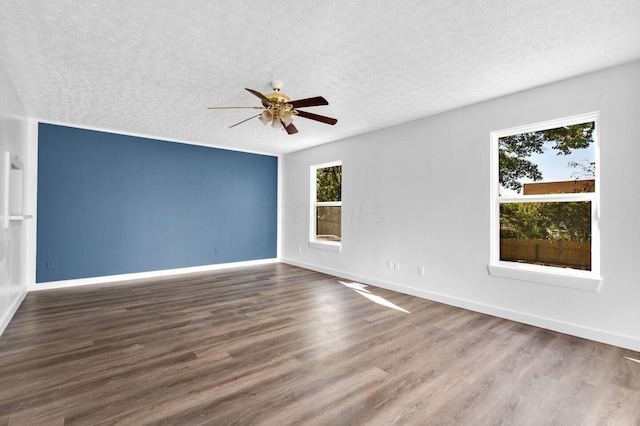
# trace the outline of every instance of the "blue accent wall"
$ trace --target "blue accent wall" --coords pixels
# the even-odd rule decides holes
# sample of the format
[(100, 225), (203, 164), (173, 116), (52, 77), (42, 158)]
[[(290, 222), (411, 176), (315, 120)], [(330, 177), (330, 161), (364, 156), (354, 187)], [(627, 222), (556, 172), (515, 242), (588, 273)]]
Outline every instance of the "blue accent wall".
[(40, 123), (38, 156), (37, 255), (36, 282), (46, 282), (271, 258), (277, 257), (277, 157), (232, 151)]

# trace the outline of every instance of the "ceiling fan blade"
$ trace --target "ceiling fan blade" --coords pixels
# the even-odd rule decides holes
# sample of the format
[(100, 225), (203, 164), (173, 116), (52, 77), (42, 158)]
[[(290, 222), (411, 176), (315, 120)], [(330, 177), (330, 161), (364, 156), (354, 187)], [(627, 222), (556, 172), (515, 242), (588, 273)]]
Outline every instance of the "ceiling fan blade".
[(317, 121), (331, 125), (335, 125), (336, 124), (338, 120), (337, 119), (324, 116), (304, 111), (296, 110), (297, 114), (301, 117)]
[(259, 98), (264, 102), (271, 103), (271, 101), (265, 96), (261, 93), (255, 90), (247, 88), (245, 88), (245, 89)]
[(328, 101), (324, 98), (320, 96), (315, 97), (303, 99), (293, 101), (288, 103), (292, 105), (293, 108), (312, 107), (314, 106), (329, 105)]
[(296, 127), (295, 127), (293, 123), (291, 123), (287, 126), (286, 127), (283, 122), (283, 125), (283, 126), (287, 133), (291, 135), (292, 134), (298, 133), (298, 131)]
[(239, 106), (226, 106), (222, 107), (209, 107), (206, 109), (264, 109), (264, 107), (252, 106), (245, 107)]
[(241, 121), (237, 123), (230, 126), (228, 127), (231, 128), (243, 123), (252, 119), (260, 116), (262, 114), (257, 114), (259, 115), (256, 115)]

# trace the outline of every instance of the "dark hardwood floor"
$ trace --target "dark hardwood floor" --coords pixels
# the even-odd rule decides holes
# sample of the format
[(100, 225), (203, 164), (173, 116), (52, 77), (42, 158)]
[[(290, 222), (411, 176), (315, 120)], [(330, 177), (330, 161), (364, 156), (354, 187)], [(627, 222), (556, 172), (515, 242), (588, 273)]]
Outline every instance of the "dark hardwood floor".
[[(143, 282), (88, 286), (30, 293), (0, 339), (0, 425), (60, 425), (64, 424), (271, 425), (303, 424), (320, 425), (640, 425), (640, 353), (577, 338), (369, 286), (371, 298), (341, 283), (349, 281), (282, 264), (276, 264)], [(378, 304), (387, 300), (410, 313)]]

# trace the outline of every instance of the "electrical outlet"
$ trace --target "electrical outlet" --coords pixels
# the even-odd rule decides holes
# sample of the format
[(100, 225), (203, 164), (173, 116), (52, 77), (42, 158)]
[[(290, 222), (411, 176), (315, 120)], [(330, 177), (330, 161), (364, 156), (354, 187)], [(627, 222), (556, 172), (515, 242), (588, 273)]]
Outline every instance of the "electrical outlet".
[(302, 246), (298, 246), (298, 253), (302, 253)]
[(48, 260), (46, 266), (47, 264), (47, 269), (54, 269), (55, 267), (55, 261), (53, 260)]
[(220, 250), (219, 248), (215, 248), (214, 250), (214, 254), (217, 256), (220, 255)]
[(387, 260), (387, 269), (393, 270), (394, 268), (394, 262), (390, 260)]
[(400, 264), (399, 262), (395, 262), (394, 265), (394, 270), (396, 271), (400, 271)]
[(425, 266), (423, 265), (418, 265), (417, 268), (417, 274), (420, 276), (425, 276)]

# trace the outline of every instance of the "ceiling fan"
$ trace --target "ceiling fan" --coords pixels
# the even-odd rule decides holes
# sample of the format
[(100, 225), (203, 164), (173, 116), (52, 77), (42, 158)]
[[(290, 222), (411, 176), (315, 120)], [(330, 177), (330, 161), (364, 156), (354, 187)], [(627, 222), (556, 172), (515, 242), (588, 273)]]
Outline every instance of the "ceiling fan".
[(297, 128), (293, 125), (293, 117), (297, 116), (317, 121), (331, 125), (337, 124), (337, 119), (332, 118), (316, 114), (301, 110), (298, 108), (328, 105), (328, 101), (320, 96), (291, 101), (289, 97), (280, 91), (284, 84), (280, 81), (271, 81), (270, 84), (274, 92), (265, 95), (253, 89), (246, 88), (246, 90), (262, 100), (262, 106), (244, 107), (210, 107), (207, 109), (243, 109), (245, 108), (263, 110), (260, 114), (248, 118), (230, 126), (231, 128), (257, 117), (265, 126), (270, 123), (273, 128), (282, 128), (289, 134), (294, 134), (298, 132)]

